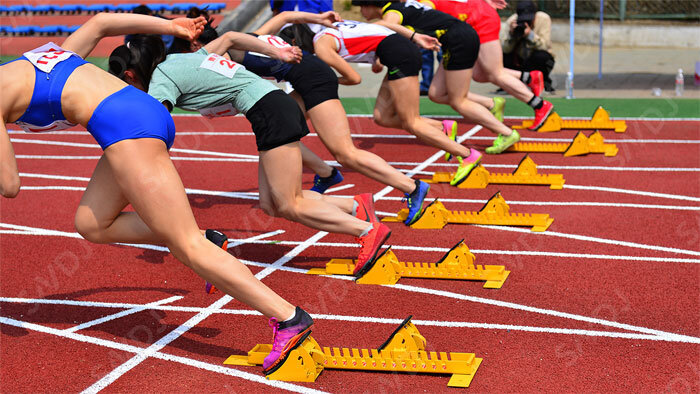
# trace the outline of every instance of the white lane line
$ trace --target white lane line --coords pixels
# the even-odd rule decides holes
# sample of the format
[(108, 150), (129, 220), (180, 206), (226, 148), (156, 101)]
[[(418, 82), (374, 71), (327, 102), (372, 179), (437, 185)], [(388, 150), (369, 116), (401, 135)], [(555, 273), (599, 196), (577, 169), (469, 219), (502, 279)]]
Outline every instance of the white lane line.
[(91, 178), (85, 177), (66, 176), (58, 175), (43, 174), (29, 173), (19, 173), (19, 177), (30, 178), (50, 179), (61, 180), (72, 180), (85, 182), (89, 182)]
[[(676, 340), (689, 343), (700, 343), (700, 338), (667, 332), (603, 319), (596, 318), (548, 309), (534, 307), (503, 301), (480, 297), (469, 296), (452, 292), (400, 284), (392, 286), (399, 289), (420, 293), (441, 296), (450, 298), (468, 301), (506, 308), (563, 318), (595, 324), (613, 327), (620, 329), (648, 334)], [(383, 286), (390, 287), (388, 285)]]
[(691, 196), (671, 194), (651, 192), (615, 188), (595, 186), (588, 186), (564, 184), (565, 189), (596, 191), (601, 191), (615, 193), (619, 193), (637, 195), (670, 199), (674, 199), (688, 201), (700, 202), (700, 198)]
[[(589, 171), (593, 170), (614, 171), (647, 172), (700, 172), (700, 168), (696, 167), (684, 168), (686, 167), (651, 167), (597, 166), (582, 166), (548, 165), (538, 165), (538, 169), (557, 169), (578, 170)], [(513, 169), (517, 168), (517, 164), (481, 164), (486, 168), (500, 168)], [(456, 163), (433, 163), (430, 167), (449, 167), (456, 168), (458, 164)], [(411, 166), (417, 164), (413, 162), (389, 162), (390, 165), (395, 166)]]
[(129, 309), (121, 312), (83, 323), (79, 325), (63, 330), (63, 331), (71, 333), (100, 324), (149, 309), (149, 307), (167, 304), (185, 298), (181, 296), (175, 296), (164, 299)]
[[(203, 370), (247, 380), (262, 384), (279, 389), (306, 394), (324, 393), (324, 392), (285, 382), (267, 380), (263, 375), (244, 372), (236, 369), (225, 367), (221, 365), (212, 364), (188, 358), (159, 352), (154, 352), (152, 357), (162, 360), (174, 362)], [(131, 353), (138, 353), (145, 349), (134, 346), (84, 335), (75, 333), (69, 333), (49, 327), (0, 316), (0, 324), (4, 324), (33, 331), (44, 333), (81, 342)]]
[[(510, 250), (469, 249), (475, 254), (494, 254), (523, 255), (552, 257), (575, 258), (633, 261), (658, 262), (700, 263), (700, 259), (636, 256), (569, 253), (559, 252)], [(12, 229), (2, 233), (19, 235), (40, 236), (59, 236), (79, 239), (83, 239), (79, 234), (31, 227), (0, 223), (0, 227)], [(272, 244), (290, 246), (297, 246), (303, 243), (299, 241), (269, 240), (262, 239), (284, 232), (281, 229), (245, 239), (230, 239), (229, 248), (245, 243), (267, 245)], [(403, 250), (446, 253), (450, 248), (400, 245), (391, 245), (393, 250)], [(357, 244), (351, 243), (325, 242), (316, 242), (314, 246), (319, 247), (356, 248)], [(165, 252), (170, 252), (167, 248), (162, 246), (142, 244), (126, 244), (118, 243), (122, 245)], [(524, 229), (512, 228), (513, 230), (529, 234), (531, 231)], [(510, 228), (492, 227), (501, 230)], [(484, 227), (492, 228), (487, 226), (479, 226)]]
[[(570, 206), (603, 207), (630, 208), (671, 210), (700, 210), (700, 206), (680, 206), (670, 205), (648, 204), (615, 203), (599, 202), (565, 202), (543, 201), (521, 201), (513, 200), (508, 202), (509, 205), (529, 205), (542, 207), (545, 206)], [(259, 193), (251, 192), (237, 192), (217, 191), (198, 189), (190, 189), (185, 189), (187, 194), (205, 195), (252, 200), (259, 200)], [(42, 191), (43, 190), (84, 191), (86, 187), (64, 186), (21, 186), (22, 190)], [(483, 204), (487, 200), (464, 199), (440, 198), (442, 202), (468, 203)], [(330, 193), (354, 187), (353, 183), (335, 188), (328, 189), (326, 193)], [(380, 211), (376, 211), (377, 215), (384, 216), (394, 216), (394, 213)], [(395, 201), (403, 199), (399, 197), (383, 197), (376, 200), (391, 200)], [(624, 191), (621, 193), (647, 195), (647, 192), (642, 192), (636, 193), (632, 191)], [(334, 197), (343, 198), (352, 198), (352, 196), (346, 195), (334, 195)], [(668, 195), (658, 196), (658, 192), (654, 197), (669, 198)], [(677, 199), (683, 200), (682, 196), (673, 196)]]
[(31, 140), (23, 139), (11, 138), (11, 142), (14, 144), (22, 143), (44, 145), (61, 146), (76, 147), (87, 148), (102, 149), (98, 144), (85, 143), (65, 142), (61, 141), (45, 140)]
[[(355, 185), (353, 184), (346, 184), (339, 186), (330, 188), (326, 190), (325, 194), (331, 193), (343, 190), (349, 189), (355, 187)], [(350, 196), (333, 196), (336, 197), (346, 197), (350, 198)]]
[[(699, 144), (700, 140), (690, 140), (668, 139), (629, 139), (609, 138), (605, 138), (605, 143), (624, 143), (665, 144)], [(542, 138), (522, 137), (519, 141), (547, 142), (570, 143), (572, 139), (571, 137), (553, 138)], [(478, 136), (470, 138), (473, 140), (486, 140), (490, 141), (494, 139), (494, 137)]]
[(204, 155), (208, 155), (226, 157), (231, 157), (247, 159), (258, 159), (257, 155), (240, 154), (214, 151), (202, 150), (187, 149), (179, 148), (171, 148), (170, 152), (182, 153)]
[(528, 229), (512, 227), (479, 225), (474, 225), (477, 227), (506, 231), (546, 236), (558, 237), (606, 244), (642, 249), (667, 252), (672, 253), (700, 256), (700, 251), (689, 250), (655, 245), (650, 245), (632, 242), (609, 239), (589, 236), (561, 233), (552, 231), (540, 232), (533, 232)]
[[(656, 335), (606, 331), (520, 325), (476, 322), (429, 320), (420, 320), (412, 319), (413, 323), (423, 327), (435, 327), (507, 330), (553, 334), (632, 339), (688, 343), (688, 341)], [(50, 304), (63, 305), (111, 308), (128, 308), (132, 309), (183, 312), (201, 312), (204, 308), (198, 307), (188, 307), (147, 304), (104, 303), (85, 301), (55, 300), (10, 298), (0, 297), (0, 302), (35, 304), (46, 304), (41, 301), (55, 301)], [(314, 319), (321, 320), (356, 322), (395, 325), (401, 324), (402, 319), (374, 317), (368, 316), (356, 316), (329, 314), (310, 314)], [(215, 313), (245, 316), (262, 316), (259, 312), (253, 310), (235, 309), (220, 309)], [(65, 332), (75, 332), (68, 330), (61, 330)], [(283, 267), (286, 272), (289, 267)]]

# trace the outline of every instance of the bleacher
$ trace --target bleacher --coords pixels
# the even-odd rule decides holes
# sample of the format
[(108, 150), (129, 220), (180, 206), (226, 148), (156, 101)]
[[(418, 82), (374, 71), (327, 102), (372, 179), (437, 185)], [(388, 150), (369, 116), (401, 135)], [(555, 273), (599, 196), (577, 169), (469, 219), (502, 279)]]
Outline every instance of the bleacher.
[[(134, 3), (110, 4), (103, 3), (89, 4), (57, 4), (53, 5), (45, 4), (26, 4), (0, 5), (0, 21), (10, 21), (11, 24), (0, 23), (0, 36), (13, 36), (17, 37), (69, 35), (80, 27), (80, 24), (67, 24), (63, 25), (53, 24), (61, 19), (65, 20), (75, 16), (83, 16), (80, 20), (81, 24), (85, 17), (102, 12), (128, 13), (141, 4), (145, 4), (155, 13), (160, 15), (169, 14), (185, 14), (191, 7), (197, 7), (208, 10), (210, 14), (219, 14), (228, 6), (226, 2), (190, 3), (168, 4), (160, 3)], [(34, 19), (44, 21), (51, 20), (50, 24), (43, 25), (39, 24), (24, 24), (23, 21), (30, 21)], [(56, 18), (46, 19), (52, 16)]]

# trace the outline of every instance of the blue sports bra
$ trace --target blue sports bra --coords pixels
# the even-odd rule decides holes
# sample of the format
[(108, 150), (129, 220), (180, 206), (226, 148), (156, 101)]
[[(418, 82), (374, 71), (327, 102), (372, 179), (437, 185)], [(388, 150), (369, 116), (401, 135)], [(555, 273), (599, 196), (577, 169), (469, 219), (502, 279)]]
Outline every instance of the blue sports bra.
[(76, 68), (89, 62), (84, 60), (74, 53), (66, 51), (52, 43), (50, 43), (26, 53), (21, 57), (12, 61), (27, 60), (35, 66), (35, 83), (31, 101), (24, 114), (14, 123), (21, 127), (28, 132), (38, 132), (62, 130), (76, 125), (67, 121), (62, 111), (61, 100), (62, 91), (67, 79)]

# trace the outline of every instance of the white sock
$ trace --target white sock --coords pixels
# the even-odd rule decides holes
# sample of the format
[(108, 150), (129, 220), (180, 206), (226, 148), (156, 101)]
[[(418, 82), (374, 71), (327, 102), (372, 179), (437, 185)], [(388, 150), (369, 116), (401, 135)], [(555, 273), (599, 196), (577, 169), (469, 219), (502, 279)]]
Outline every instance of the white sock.
[(283, 322), (287, 322), (295, 318), (296, 316), (296, 308), (295, 308), (293, 313), (290, 317), (283, 321)]
[(357, 209), (359, 206), (358, 202), (355, 200), (353, 200), (352, 216), (358, 217), (357, 216)]
[(367, 235), (373, 228), (372, 224), (370, 224), (360, 235), (360, 237), (363, 237)]

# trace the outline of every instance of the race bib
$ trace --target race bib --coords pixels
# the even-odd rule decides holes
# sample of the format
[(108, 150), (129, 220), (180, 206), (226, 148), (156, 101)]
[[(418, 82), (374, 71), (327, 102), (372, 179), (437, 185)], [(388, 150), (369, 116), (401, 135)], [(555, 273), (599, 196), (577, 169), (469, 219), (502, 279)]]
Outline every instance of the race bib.
[(201, 115), (210, 118), (229, 116), (233, 116), (237, 114), (238, 110), (230, 103), (228, 103), (223, 105), (219, 106), (201, 109), (199, 111)]
[(407, 7), (412, 7), (420, 9), (429, 10), (433, 9), (427, 5), (415, 0), (408, 0), (403, 4)]
[(51, 123), (51, 124), (44, 126), (38, 126), (30, 124), (23, 122), (15, 122), (15, 124), (19, 126), (26, 132), (31, 132), (36, 133), (41, 132), (58, 131), (63, 130), (77, 125), (66, 120), (59, 120)]
[(233, 61), (227, 59), (217, 54), (211, 54), (201, 63), (200, 68), (208, 69), (228, 78), (233, 78), (234, 74), (240, 69), (245, 67)]
[(51, 42), (31, 51), (27, 52), (23, 54), (33, 65), (43, 72), (48, 73), (54, 68), (56, 64), (67, 59), (72, 55), (79, 56), (72, 52), (64, 50), (55, 44)]
[[(262, 41), (271, 45), (277, 48), (283, 48), (291, 46), (285, 40), (280, 37), (272, 35), (260, 35), (256, 37)], [(269, 56), (259, 53), (250, 51), (249, 53), (252, 55), (269, 58)]]

